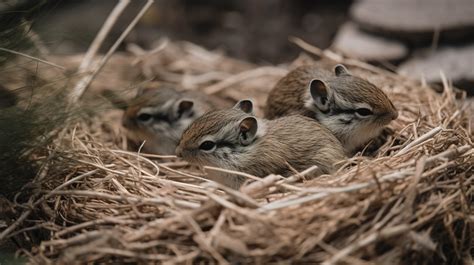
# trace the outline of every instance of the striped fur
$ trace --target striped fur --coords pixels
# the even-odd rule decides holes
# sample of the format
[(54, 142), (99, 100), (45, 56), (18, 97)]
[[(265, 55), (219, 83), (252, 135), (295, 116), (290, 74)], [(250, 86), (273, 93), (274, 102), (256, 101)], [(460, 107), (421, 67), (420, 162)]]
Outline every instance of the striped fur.
[[(145, 141), (143, 152), (162, 154), (174, 154), (175, 149), (184, 130), (196, 119), (208, 111), (216, 108), (224, 104), (202, 93), (194, 91), (179, 91), (174, 86), (168, 85), (156, 85), (141, 90), (135, 99), (130, 103), (123, 116), (122, 123), (127, 130), (127, 136), (131, 143), (138, 146)], [(178, 113), (178, 104), (183, 100), (188, 100), (194, 102), (191, 110), (184, 113)], [(145, 113), (154, 117), (147, 121), (140, 120), (139, 115)]]
[[(269, 94), (265, 110), (265, 118), (272, 119), (293, 114), (301, 114), (312, 118), (318, 121), (327, 128), (341, 141), (347, 154), (351, 154), (370, 140), (379, 135), (385, 125), (398, 116), (396, 108), (384, 92), (373, 84), (361, 78), (352, 75), (344, 70), (337, 75), (333, 73), (315, 66), (303, 66), (294, 70), (280, 80)], [(328, 93), (329, 110), (324, 112), (319, 109), (310, 93), (309, 84), (314, 79), (322, 80), (327, 85)], [(368, 108), (374, 113), (366, 117), (361, 117), (354, 111), (360, 108)]]
[[(183, 134), (176, 153), (191, 163), (203, 166), (213, 166), (245, 172), (260, 177), (273, 173), (285, 176), (293, 174), (287, 164), (299, 171), (306, 169), (313, 165), (317, 165), (320, 170), (315, 174), (330, 173), (336, 169), (335, 164), (345, 158), (341, 144), (328, 130), (312, 119), (299, 115), (283, 117), (275, 120), (257, 119), (258, 130), (252, 143), (248, 145), (239, 144), (239, 123), (245, 118), (254, 116), (237, 109), (225, 109), (227, 110), (212, 111), (195, 120)], [(215, 174), (212, 178), (231, 187), (236, 188), (240, 186), (244, 180), (240, 177), (226, 174)], [(201, 143), (208, 140), (218, 143), (214, 151), (206, 152), (199, 149)]]

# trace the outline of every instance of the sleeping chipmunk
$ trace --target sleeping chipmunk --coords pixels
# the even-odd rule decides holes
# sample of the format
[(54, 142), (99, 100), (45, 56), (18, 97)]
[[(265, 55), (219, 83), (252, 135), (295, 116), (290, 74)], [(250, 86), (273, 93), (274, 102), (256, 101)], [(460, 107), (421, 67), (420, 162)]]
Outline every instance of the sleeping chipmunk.
[(168, 155), (174, 154), (176, 147), (183, 132), (194, 120), (202, 115), (206, 112), (227, 105), (223, 100), (213, 97), (197, 91), (193, 91), (179, 90), (174, 86), (170, 84), (159, 84), (154, 83), (144, 88), (139, 89), (135, 99), (129, 102), (122, 102), (122, 104), (118, 104), (116, 99), (115, 105), (122, 105), (121, 108), (125, 110), (123, 115), (122, 122), (123, 127), (126, 128), (128, 138), (132, 145), (138, 147), (145, 141), (143, 148), (144, 152)]
[(281, 79), (268, 95), (265, 111), (265, 117), (271, 119), (292, 114), (299, 114), (307, 116), (316, 120), (331, 131), (341, 142), (347, 154), (351, 155), (359, 148), (380, 134), (384, 126), (398, 117), (398, 112), (390, 100), (384, 92), (373, 84), (361, 78), (351, 75), (344, 65), (339, 64), (334, 68), (334, 73), (314, 66), (303, 66), (294, 70)]
[[(201, 166), (212, 166), (245, 172), (260, 177), (264, 177), (272, 173), (286, 176), (294, 174), (286, 163), (299, 172), (316, 164), (319, 168), (314, 174), (330, 173), (336, 170), (336, 163), (346, 158), (340, 142), (328, 130), (312, 119), (299, 115), (287, 116), (273, 120), (268, 120), (256, 118), (253, 113), (253, 103), (249, 100), (241, 100), (233, 108), (208, 112), (194, 121), (184, 132), (175, 153), (189, 162)], [(238, 188), (244, 181), (243, 177), (224, 173), (217, 173), (210, 176), (211, 179), (233, 188)]]

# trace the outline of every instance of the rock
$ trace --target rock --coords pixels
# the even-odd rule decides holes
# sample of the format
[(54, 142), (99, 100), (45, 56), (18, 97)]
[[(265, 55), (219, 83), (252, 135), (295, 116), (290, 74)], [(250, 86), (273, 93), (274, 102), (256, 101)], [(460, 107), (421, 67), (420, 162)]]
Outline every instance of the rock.
[(365, 61), (396, 61), (402, 59), (407, 55), (408, 51), (404, 44), (394, 40), (387, 39), (383, 37), (375, 36), (357, 29), (359, 28), (353, 23), (346, 23), (340, 29), (335, 38), (332, 48), (342, 53), (347, 56)]
[(455, 85), (466, 90), (470, 95), (474, 95), (474, 44), (465, 46), (457, 47), (442, 47), (438, 50), (430, 54), (423, 56), (416, 56), (401, 65), (398, 70), (400, 74), (411, 77), (416, 79), (425, 78), (426, 81), (432, 83), (442, 83), (440, 72), (442, 70), (449, 80), (452, 80)]
[(441, 40), (454, 40), (465, 39), (469, 34), (474, 32), (474, 4), (473, 0), (362, 0), (354, 4), (351, 9), (350, 13), (353, 19), (358, 22), (363, 29), (394, 37), (402, 38), (416, 42), (422, 41), (427, 42), (431, 41), (435, 32), (439, 30)]

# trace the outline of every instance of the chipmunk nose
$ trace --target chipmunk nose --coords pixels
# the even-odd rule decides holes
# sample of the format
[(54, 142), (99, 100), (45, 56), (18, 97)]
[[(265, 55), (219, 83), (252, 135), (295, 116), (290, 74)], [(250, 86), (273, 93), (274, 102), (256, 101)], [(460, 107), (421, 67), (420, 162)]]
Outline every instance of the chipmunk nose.
[(391, 115), (392, 120), (394, 120), (398, 118), (398, 114), (399, 115), (397, 110), (396, 110), (392, 112)]
[(182, 148), (178, 146), (175, 151), (176, 156), (180, 158), (182, 158)]

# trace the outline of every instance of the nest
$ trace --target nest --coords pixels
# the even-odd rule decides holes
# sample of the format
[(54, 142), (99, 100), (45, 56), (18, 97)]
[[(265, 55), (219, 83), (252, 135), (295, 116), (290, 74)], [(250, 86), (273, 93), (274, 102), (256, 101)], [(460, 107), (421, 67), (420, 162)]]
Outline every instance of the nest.
[[(38, 188), (27, 204), (11, 204), (17, 217), (11, 220), (2, 236), (14, 238), (18, 242), (34, 242), (32, 250), (24, 250), (31, 263), (193, 263), (256, 263), (260, 264), (290, 262), (334, 264), (460, 264), (469, 263), (472, 240), (474, 160), (472, 126), (468, 111), (464, 109), (446, 80), (443, 94), (438, 94), (425, 85), (358, 61), (346, 59), (298, 42), (307, 51), (290, 64), (278, 66), (258, 66), (226, 57), (218, 52), (210, 52), (189, 43), (169, 43), (157, 52), (127, 53), (114, 56), (93, 82), (84, 101), (92, 100), (99, 91), (113, 83), (116, 88), (130, 88), (149, 78), (177, 83), (187, 89), (196, 89), (233, 101), (243, 98), (253, 98), (260, 110), (271, 87), (292, 68), (309, 63), (331, 68), (337, 63), (344, 63), (353, 73), (369, 80), (383, 89), (399, 111), (399, 118), (390, 125), (384, 144), (371, 157), (360, 153), (353, 157), (335, 175), (306, 180), (302, 171), (287, 179), (273, 174), (261, 179), (240, 172), (249, 180), (238, 192), (206, 180), (205, 173), (172, 156), (159, 156), (127, 151), (127, 143), (120, 125), (120, 111), (110, 110), (67, 126), (39, 159), (45, 163), (34, 183)], [(70, 57), (58, 57), (53, 60), (59, 64), (76, 62)], [(47, 81), (53, 73), (39, 70)], [(34, 238), (44, 240), (35, 243)]]

